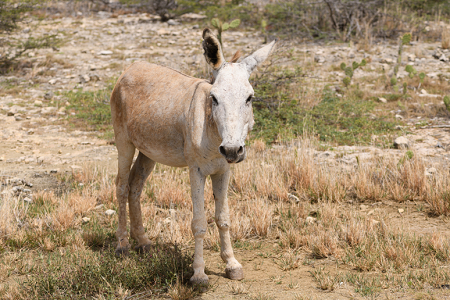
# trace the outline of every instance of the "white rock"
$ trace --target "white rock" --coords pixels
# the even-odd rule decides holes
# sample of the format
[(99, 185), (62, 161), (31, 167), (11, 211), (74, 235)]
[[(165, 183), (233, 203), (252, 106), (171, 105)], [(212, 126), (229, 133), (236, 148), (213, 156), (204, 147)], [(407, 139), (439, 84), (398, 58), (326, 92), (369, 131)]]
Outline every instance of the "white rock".
[(82, 223), (85, 224), (89, 222), (90, 220), (90, 218), (88, 217), (83, 217), (82, 219)]
[(425, 95), (429, 93), (424, 89), (421, 89), (420, 92), (421, 94), (425, 94)]
[(290, 193), (288, 193), (288, 198), (289, 200), (294, 202), (296, 203), (300, 202), (300, 199), (296, 196)]
[(57, 81), (57, 79), (52, 79), (48, 81), (50, 82), (49, 83), (52, 85), (54, 85)]
[(315, 55), (314, 60), (316, 61), (314, 62), (320, 63), (324, 63), (325, 61), (325, 57), (320, 55)]
[(403, 120), (403, 116), (402, 116), (398, 114), (396, 114), (395, 117), (396, 119)]
[(398, 211), (400, 214), (404, 212), (404, 209), (400, 209), (402, 208), (398, 209)]
[(44, 103), (40, 100), (36, 100), (35, 102), (34, 100), (34, 105), (41, 105)]
[(389, 58), (384, 58), (380, 60), (380, 63), (385, 64), (393, 64), (394, 62), (395, 61)]
[(384, 97), (380, 97), (379, 96), (378, 101), (383, 103), (387, 103), (387, 99), (383, 98)]
[(180, 23), (172, 19), (171, 19), (167, 21), (167, 24), (173, 26), (181, 24)]
[(111, 209), (105, 211), (105, 215), (110, 216), (114, 215), (115, 213), (116, 215), (116, 211)]
[(442, 54), (439, 58), (440, 61), (447, 62), (449, 61), (449, 58), (444, 55), (446, 54)]
[(398, 137), (394, 140), (394, 147), (397, 149), (404, 149), (409, 147), (409, 141), (406, 137), (402, 136)]
[(97, 54), (102, 55), (109, 55), (113, 54), (113, 52), (109, 50), (105, 50), (101, 51)]
[(26, 197), (22, 200), (27, 203), (32, 203), (32, 199), (28, 197)]
[(56, 107), (46, 107), (41, 109), (41, 114), (46, 114), (51, 113), (55, 111), (56, 111)]
[(416, 56), (413, 54), (409, 54), (408, 57), (408, 61), (413, 62), (416, 60)]
[(317, 219), (313, 217), (309, 216), (304, 220), (308, 223), (311, 224), (316, 223)]

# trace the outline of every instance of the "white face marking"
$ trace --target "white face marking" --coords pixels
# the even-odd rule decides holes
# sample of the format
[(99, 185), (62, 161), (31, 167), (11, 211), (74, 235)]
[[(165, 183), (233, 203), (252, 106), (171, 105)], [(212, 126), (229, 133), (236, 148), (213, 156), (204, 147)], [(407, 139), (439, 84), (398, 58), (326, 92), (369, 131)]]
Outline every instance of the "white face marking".
[[(247, 69), (243, 64), (235, 63), (231, 64), (227, 63), (217, 72), (217, 77), (211, 90), (212, 104), (212, 111), (213, 117), (217, 125), (219, 133), (222, 139), (221, 147), (225, 147), (220, 151), (226, 158), (230, 162), (235, 162), (242, 161), (245, 156), (245, 140), (249, 131), (252, 129), (254, 123), (251, 99), (254, 93), (253, 89), (248, 81), (249, 75)], [(226, 155), (222, 151), (229, 152), (230, 155)]]

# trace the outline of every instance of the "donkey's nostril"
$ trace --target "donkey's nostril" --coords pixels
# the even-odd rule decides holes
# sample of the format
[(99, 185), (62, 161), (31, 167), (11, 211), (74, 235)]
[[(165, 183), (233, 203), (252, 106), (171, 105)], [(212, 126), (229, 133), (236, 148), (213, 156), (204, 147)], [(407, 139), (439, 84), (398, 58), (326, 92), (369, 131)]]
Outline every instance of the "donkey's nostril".
[(237, 153), (238, 155), (242, 155), (244, 150), (245, 149), (241, 146), (240, 146)]
[(226, 151), (224, 146), (220, 146), (219, 149), (220, 153), (224, 156), (226, 156)]

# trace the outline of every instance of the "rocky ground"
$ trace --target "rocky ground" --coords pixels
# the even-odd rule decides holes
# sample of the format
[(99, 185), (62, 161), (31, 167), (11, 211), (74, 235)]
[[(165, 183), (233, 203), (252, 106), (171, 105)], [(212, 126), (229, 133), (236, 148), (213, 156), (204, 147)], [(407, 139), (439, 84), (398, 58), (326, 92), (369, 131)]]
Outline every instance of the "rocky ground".
[[(87, 90), (97, 90), (107, 88), (109, 78), (117, 78), (126, 67), (134, 61), (145, 60), (174, 68), (191, 75), (204, 76), (206, 71), (201, 48), (202, 16), (190, 14), (170, 23), (161, 23), (157, 17), (148, 14), (116, 15), (106, 12), (98, 12), (92, 16), (60, 17), (39, 21), (31, 18), (25, 25), (22, 31), (13, 36), (17, 38), (46, 34), (55, 34), (65, 42), (59, 49), (43, 49), (28, 53), (29, 68), (26, 64), (20, 71), (0, 77), (0, 178), (8, 189), (20, 186), (31, 202), (33, 190), (58, 189), (56, 175), (78, 169), (85, 164), (105, 166), (114, 173), (117, 155), (115, 147), (110, 141), (98, 138), (98, 133), (70, 126), (70, 112), (65, 107), (70, 105), (60, 92), (80, 89)], [(389, 75), (397, 58), (397, 44), (387, 41), (373, 45), (369, 51), (360, 50), (353, 44), (290, 43), (299, 62), (310, 66), (306, 71), (312, 82), (322, 85), (330, 84), (334, 87), (342, 82), (343, 72), (337, 68), (341, 62), (358, 61), (364, 58), (371, 60), (367, 67), (355, 71), (354, 80), (361, 80), (361, 86), (384, 103), (384, 88), (363, 80), (378, 76), (384, 72)], [(385, 104), (387, 111), (405, 122), (403, 130), (404, 139), (397, 142), (419, 154), (428, 162), (427, 171), (431, 176), (437, 165), (447, 164), (450, 157), (450, 117), (429, 117), (432, 112), (445, 107), (442, 100), (446, 90), (411, 90), (415, 94), (409, 105), (420, 107), (412, 113)], [(427, 75), (431, 81), (443, 78), (447, 83), (450, 78), (449, 50), (439, 48), (440, 43), (414, 43), (405, 47), (404, 61)], [(357, 156), (364, 159), (375, 155), (402, 156), (405, 151), (393, 148), (383, 149), (367, 146), (341, 146), (332, 151), (316, 151), (317, 159), (340, 165), (353, 165), (357, 163)], [(225, 32), (225, 56), (230, 58), (235, 50), (240, 49), (247, 54), (258, 48), (264, 40), (259, 31), (242, 30)], [(258, 258), (248, 258), (243, 260), (251, 279), (259, 280)], [(218, 292), (239, 287), (226, 286), (222, 277), (217, 273)], [(334, 295), (333, 299), (358, 297), (344, 287), (341, 295)], [(275, 283), (282, 280), (285, 290), (290, 286), (289, 278), (268, 277)], [(219, 260), (218, 253), (212, 253), (209, 268), (215, 273), (214, 263)], [(208, 299), (216, 299), (217, 293), (213, 290), (204, 295)], [(310, 285), (305, 290), (314, 290), (312, 281), (308, 278)], [(253, 293), (250, 283), (243, 287)], [(400, 71), (399, 77), (407, 76), (406, 71)], [(446, 24), (430, 24), (438, 27)], [(296, 272), (300, 273), (304, 271), (300, 268)], [(296, 284), (301, 281), (296, 277)], [(63, 123), (68, 120), (69, 126)]]

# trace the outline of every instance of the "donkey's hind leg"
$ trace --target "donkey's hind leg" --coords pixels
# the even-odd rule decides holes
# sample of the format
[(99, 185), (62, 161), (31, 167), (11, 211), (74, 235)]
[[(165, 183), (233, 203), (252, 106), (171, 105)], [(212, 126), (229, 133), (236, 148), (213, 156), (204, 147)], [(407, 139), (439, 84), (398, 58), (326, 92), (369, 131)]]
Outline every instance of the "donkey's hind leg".
[(115, 236), (118, 238), (118, 244), (115, 252), (117, 256), (129, 254), (128, 253), (130, 246), (128, 238), (127, 225), (127, 203), (129, 192), (129, 181), (130, 169), (133, 159), (135, 151), (134, 145), (128, 142), (120, 142), (120, 139), (115, 138), (117, 142), (116, 144), (118, 151), (118, 174), (116, 178), (116, 194), (119, 206), (119, 212), (118, 216), (119, 220), (118, 228)]
[(156, 163), (140, 152), (132, 168), (129, 180), (130, 191), (128, 196), (130, 217), (130, 234), (132, 238), (136, 240), (138, 244), (135, 249), (140, 252), (148, 250), (151, 243), (146, 234), (143, 226), (141, 209), (140, 198), (144, 184), (147, 178), (152, 171)]

